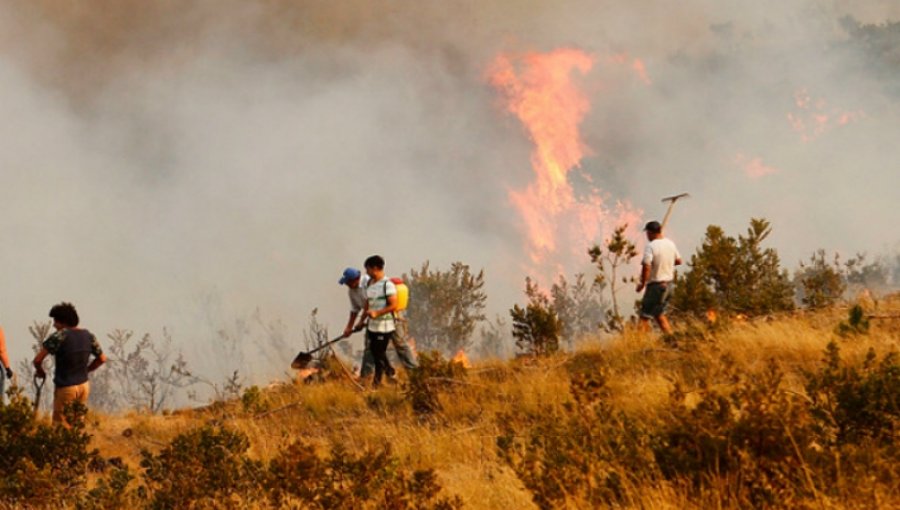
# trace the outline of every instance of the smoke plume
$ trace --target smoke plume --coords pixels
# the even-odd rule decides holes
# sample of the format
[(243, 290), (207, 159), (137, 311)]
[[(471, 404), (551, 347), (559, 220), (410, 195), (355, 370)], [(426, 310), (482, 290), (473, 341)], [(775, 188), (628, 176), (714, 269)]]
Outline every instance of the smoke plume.
[[(14, 359), (30, 356), (27, 325), (62, 299), (76, 303), (85, 326), (101, 336), (116, 327), (156, 333), (167, 327), (194, 365), (217, 375), (237, 369), (258, 383), (283, 372), (294, 352), (267, 352), (274, 327), (292, 349), (299, 349), (309, 312), (316, 306), (333, 334), (341, 329), (347, 314), (345, 290), (336, 284), (342, 270), (377, 252), (387, 258), (387, 273), (397, 275), (428, 260), (440, 269), (457, 260), (485, 269), (491, 309), (502, 314), (519, 300), (530, 259), (525, 222), (509, 196), (532, 183), (532, 140), (485, 75), (499, 54), (547, 53), (568, 47), (592, 56), (590, 71), (574, 78), (590, 105), (578, 124), (586, 153), (569, 177), (575, 193), (631, 203), (648, 220), (663, 215), (661, 197), (687, 191), (693, 197), (677, 205), (668, 230), (685, 255), (692, 252), (710, 223), (741, 233), (752, 216), (770, 219), (775, 229), (771, 242), (789, 268), (819, 247), (844, 253), (893, 251), (900, 241), (888, 226), (897, 219), (897, 163), (900, 159), (900, 47), (897, 2), (745, 2), (702, 0), (679, 2), (421, 2), (391, 0), (342, 2), (240, 1), (235, 0), (79, 2), (36, 0), (0, 4), (1, 188), (3, 192), (0, 316)], [(585, 265), (547, 266), (544, 276), (585, 270)], [(234, 338), (241, 347), (233, 358), (222, 355), (221, 339)], [(603, 239), (569, 239), (577, 252)]]

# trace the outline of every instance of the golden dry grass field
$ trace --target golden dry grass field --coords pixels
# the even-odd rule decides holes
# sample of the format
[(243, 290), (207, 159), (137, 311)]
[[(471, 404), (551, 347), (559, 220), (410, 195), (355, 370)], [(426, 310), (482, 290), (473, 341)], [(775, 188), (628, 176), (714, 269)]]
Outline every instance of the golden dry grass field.
[[(302, 439), (325, 454), (333, 444), (342, 445), (353, 454), (388, 443), (399, 464), (410, 469), (434, 469), (445, 496), (459, 496), (465, 508), (484, 509), (538, 508), (532, 492), (499, 453), (497, 440), (513, 427), (526, 437), (537, 416), (553, 414), (564, 420), (574, 400), (570, 387), (575, 376), (603, 375), (604, 406), (649, 430), (662, 428), (673, 419), (673, 390), (682, 393), (686, 414), (706, 396), (719, 392), (727, 395), (744, 374), (764, 374), (773, 361), (783, 375), (778, 392), (808, 400), (805, 375), (822, 370), (827, 344), (836, 341), (843, 364), (862, 364), (871, 349), (878, 361), (897, 349), (900, 338), (900, 299), (880, 301), (868, 332), (840, 337), (835, 328), (848, 317), (846, 308), (722, 324), (715, 326), (678, 324), (682, 331), (665, 343), (657, 333), (642, 335), (629, 329), (621, 335), (585, 340), (576, 351), (535, 360), (487, 361), (474, 364), (463, 377), (445, 380), (437, 396), (441, 410), (424, 416), (414, 412), (406, 394), (407, 380), (378, 389), (362, 389), (339, 373), (313, 385), (296, 381), (274, 385), (235, 401), (154, 416), (135, 413), (119, 415), (90, 414), (87, 431), (103, 458), (119, 457), (136, 473), (140, 473), (140, 451), (159, 452), (178, 435), (210, 423), (243, 433), (249, 438), (248, 458), (266, 462), (284, 452), (295, 440)], [(869, 458), (870, 468), (848, 469), (845, 476), (818, 473), (797, 448), (803, 497), (792, 491), (784, 500), (747, 500), (747, 493), (738, 489), (742, 475), (705, 476), (699, 486), (686, 481), (690, 477), (626, 476), (616, 490), (616, 508), (742, 508), (752, 501), (755, 506), (830, 508), (900, 508), (896, 468), (887, 468)], [(597, 505), (586, 499), (583, 491), (573, 485), (570, 492), (542, 505), (587, 508)], [(875, 455), (898, 451), (896, 427), (887, 447), (869, 450)], [(606, 460), (601, 456), (579, 460), (589, 472)], [(245, 500), (246, 507), (264, 508), (271, 503)], [(284, 505), (303, 508), (306, 502), (289, 499)], [(562, 480), (562, 486), (580, 483), (575, 480)], [(628, 467), (613, 460), (608, 465)], [(748, 412), (735, 407), (733, 413)]]

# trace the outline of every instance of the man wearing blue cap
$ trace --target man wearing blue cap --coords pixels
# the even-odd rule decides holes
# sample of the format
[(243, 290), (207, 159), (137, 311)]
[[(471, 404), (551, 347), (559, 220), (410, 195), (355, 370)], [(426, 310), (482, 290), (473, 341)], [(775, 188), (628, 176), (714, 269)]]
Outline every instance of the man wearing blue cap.
[(682, 264), (682, 259), (674, 243), (662, 235), (662, 228), (659, 222), (651, 221), (644, 225), (648, 242), (644, 250), (640, 280), (636, 288), (638, 294), (647, 287), (641, 303), (640, 318), (640, 326), (642, 331), (649, 331), (649, 319), (655, 319), (661, 330), (667, 334), (672, 334), (672, 329), (665, 314), (666, 306), (672, 293), (674, 276), (675, 266)]
[[(346, 285), (348, 288), (348, 295), (351, 307), (348, 321), (343, 332), (344, 337), (349, 337), (354, 329), (362, 329), (366, 321), (366, 314), (361, 314), (367, 303), (367, 298), (365, 288), (369, 279), (368, 275), (363, 275), (360, 270), (352, 267), (347, 267), (338, 281), (339, 285)], [(365, 344), (360, 372), (360, 377), (363, 378), (373, 373), (375, 366), (374, 358), (369, 348), (368, 341)], [(359, 317), (358, 324), (354, 325)]]

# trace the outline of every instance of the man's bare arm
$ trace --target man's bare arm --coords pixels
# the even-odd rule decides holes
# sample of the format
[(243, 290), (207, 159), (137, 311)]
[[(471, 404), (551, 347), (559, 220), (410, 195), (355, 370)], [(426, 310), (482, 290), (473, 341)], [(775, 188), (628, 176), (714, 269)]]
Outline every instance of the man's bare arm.
[(94, 358), (87, 368), (88, 372), (92, 372), (107, 361), (105, 354), (101, 353), (100, 355)]

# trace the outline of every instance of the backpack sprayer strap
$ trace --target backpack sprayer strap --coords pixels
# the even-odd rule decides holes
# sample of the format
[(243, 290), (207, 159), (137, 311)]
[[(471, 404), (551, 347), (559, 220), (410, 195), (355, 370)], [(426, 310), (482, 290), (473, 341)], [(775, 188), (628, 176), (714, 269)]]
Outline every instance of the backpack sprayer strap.
[[(383, 290), (385, 302), (385, 306), (388, 306), (389, 302), (388, 301), (387, 288), (387, 284), (391, 280), (385, 276), (384, 281)], [(391, 314), (393, 320), (396, 321), (398, 320), (396, 311), (392, 311)]]

